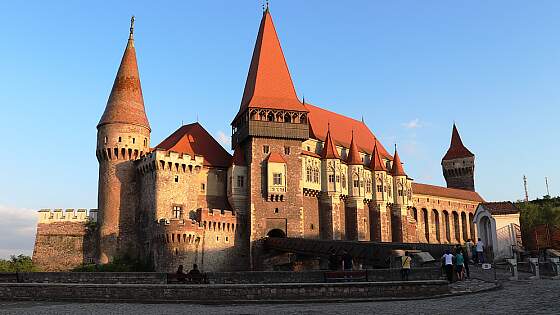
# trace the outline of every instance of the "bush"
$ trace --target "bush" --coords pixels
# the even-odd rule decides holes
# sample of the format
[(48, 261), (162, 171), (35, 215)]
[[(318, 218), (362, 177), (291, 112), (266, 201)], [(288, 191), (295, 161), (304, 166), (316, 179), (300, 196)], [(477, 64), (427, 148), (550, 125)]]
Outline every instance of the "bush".
[(6, 260), (4, 259), (0, 259), (0, 272), (29, 272), (40, 271), (37, 267), (33, 265), (32, 258), (25, 255), (21, 254), (17, 256), (11, 254), (10, 259)]
[(154, 270), (150, 262), (144, 262), (137, 259), (133, 259), (127, 255), (122, 257), (116, 257), (113, 262), (106, 264), (89, 264), (74, 268), (72, 271), (77, 272), (150, 272)]
[(542, 199), (533, 200), (527, 203), (523, 202), (518, 202), (517, 205), (520, 210), (520, 218), (521, 224), (524, 230), (529, 230), (536, 225), (549, 224), (560, 227), (560, 197), (551, 198), (550, 196), (546, 196)]

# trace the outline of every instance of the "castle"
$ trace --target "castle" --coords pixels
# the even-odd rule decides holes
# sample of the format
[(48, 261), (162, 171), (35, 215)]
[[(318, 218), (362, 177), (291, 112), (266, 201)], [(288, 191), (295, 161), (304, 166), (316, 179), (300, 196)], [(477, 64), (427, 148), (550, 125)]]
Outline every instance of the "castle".
[(179, 264), (188, 265), (196, 262), (204, 271), (262, 270), (260, 240), (268, 236), (334, 240), (376, 241), (383, 242), (461, 243), (477, 236), (473, 216), (478, 204), (484, 201), (474, 190), (474, 155), (462, 143), (457, 128), (453, 126), (451, 144), (441, 163), (447, 187), (415, 183), (406, 173), (396, 149), (392, 156), (364, 123), (305, 102), (297, 97), (270, 13), (267, 8), (263, 13), (239, 110), (231, 123), (233, 157), (198, 123), (184, 125), (157, 145), (151, 146), (151, 128), (145, 109), (137, 63), (132, 24), (127, 45), (104, 112), (97, 126), (97, 156), (99, 167), (98, 210), (40, 210), (33, 260), (42, 270), (67, 270), (85, 263), (107, 263), (120, 256), (127, 255), (151, 262), (157, 271), (174, 271)]

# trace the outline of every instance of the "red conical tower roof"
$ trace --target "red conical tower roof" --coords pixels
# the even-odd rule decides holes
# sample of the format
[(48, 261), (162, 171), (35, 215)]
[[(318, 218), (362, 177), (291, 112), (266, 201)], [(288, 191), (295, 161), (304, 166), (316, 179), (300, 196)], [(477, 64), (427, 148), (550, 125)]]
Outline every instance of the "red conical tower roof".
[(373, 171), (387, 171), (385, 164), (382, 161), (377, 148), (377, 142), (376, 142), (373, 149), (370, 167)]
[(453, 159), (469, 157), (473, 157), (475, 155), (467, 149), (463, 144), (461, 138), (454, 122), (453, 127), (451, 142), (449, 149), (445, 155), (442, 160), (449, 160)]
[(395, 146), (395, 151), (392, 168), (391, 173), (394, 176), (407, 176), (404, 170)]
[(97, 127), (107, 124), (114, 123), (121, 123), (139, 125), (150, 129), (149, 123), (145, 111), (144, 104), (134, 45), (133, 31), (134, 16), (131, 21), (130, 34), (126, 48), (111, 91), (105, 110)]
[(241, 166), (247, 166), (247, 164), (244, 155), (240, 146), (237, 146), (234, 151), (233, 157), (232, 160), (232, 165)]
[(362, 161), (357, 147), (354, 141), (354, 133), (352, 130), (352, 136), (348, 154), (347, 159), (347, 164), (352, 165), (357, 165), (362, 164)]
[(252, 107), (301, 111), (307, 112), (307, 110), (298, 99), (273, 22), (269, 10), (266, 9), (263, 14), (249, 70), (239, 111), (236, 118), (248, 108)]
[(329, 125), (327, 132), (327, 133), (324, 144), (323, 149), (321, 156), (324, 159), (340, 159), (340, 157), (337, 150), (330, 133), (330, 127)]

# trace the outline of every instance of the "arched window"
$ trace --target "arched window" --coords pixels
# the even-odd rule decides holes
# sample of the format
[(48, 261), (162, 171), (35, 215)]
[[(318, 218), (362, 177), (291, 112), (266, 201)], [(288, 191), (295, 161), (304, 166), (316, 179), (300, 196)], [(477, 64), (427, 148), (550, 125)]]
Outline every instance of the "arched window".
[(312, 182), (312, 170), (311, 166), (308, 166), (306, 170), (306, 178), (307, 182)]
[(289, 114), (285, 114), (284, 117), (284, 122), (289, 123), (293, 122), (292, 121), (291, 116)]
[(273, 113), (270, 112), (267, 117), (267, 120), (272, 122), (273, 120), (274, 122), (274, 117)]

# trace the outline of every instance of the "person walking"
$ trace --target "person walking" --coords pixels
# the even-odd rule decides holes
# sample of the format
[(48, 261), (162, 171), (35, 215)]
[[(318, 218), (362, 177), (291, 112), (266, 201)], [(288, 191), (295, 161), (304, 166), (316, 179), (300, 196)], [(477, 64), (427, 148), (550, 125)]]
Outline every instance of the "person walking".
[(444, 255), (442, 257), (442, 261), (444, 262), (445, 270), (447, 278), (448, 281), (451, 282), (453, 281), (453, 261), (454, 257), (450, 252), (450, 250), (446, 250)]
[(477, 255), (478, 263), (482, 264), (485, 262), (484, 255), (484, 245), (480, 237), (479, 239), (478, 237), (478, 241), (476, 245), (476, 249)]
[(455, 268), (458, 281), (459, 280), (464, 280), (464, 257), (461, 249), (456, 254), (455, 264)]
[(408, 252), (405, 252), (404, 256), (402, 256), (402, 262), (401, 275), (402, 281), (408, 281), (411, 268), (411, 257), (410, 257)]
[(342, 256), (343, 268), (344, 271), (351, 271), (353, 268), (353, 258), (345, 249)]
[(474, 256), (473, 251), (474, 244), (471, 239), (468, 239), (465, 245), (466, 245), (466, 250), (465, 255), (466, 261), (468, 264), (469, 260), (467, 259), (473, 259)]
[(464, 270), (467, 279), (470, 279), (470, 270), (469, 266), (470, 262), (470, 254), (467, 249), (466, 247), (464, 251), (463, 250), (464, 262)]

